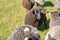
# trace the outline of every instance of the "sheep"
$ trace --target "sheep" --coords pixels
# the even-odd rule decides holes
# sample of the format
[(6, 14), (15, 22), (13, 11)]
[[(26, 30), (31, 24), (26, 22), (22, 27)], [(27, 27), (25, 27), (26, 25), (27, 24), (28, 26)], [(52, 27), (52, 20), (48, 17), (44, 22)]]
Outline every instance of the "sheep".
[(45, 1), (46, 0), (35, 0), (35, 2), (37, 5), (38, 6), (43, 6), (43, 5)]
[(17, 28), (16, 27), (16, 31), (15, 29), (14, 32), (12, 34), (7, 40), (40, 40), (40, 38), (39, 31), (34, 27), (30, 25), (23, 25), (25, 26), (21, 26)]
[(33, 8), (35, 1), (33, 0), (23, 0), (22, 3), (23, 7), (28, 10), (31, 10), (29, 9)]
[(48, 32), (45, 37), (45, 40), (60, 40), (60, 13), (57, 12), (59, 11), (53, 11), (55, 12), (51, 12), (51, 16), (50, 23), (50, 27)]
[(29, 11), (27, 13), (25, 17), (25, 25), (28, 25), (26, 24), (31, 25), (37, 28), (43, 23), (44, 23), (46, 27), (46, 14), (44, 8), (40, 6), (36, 6), (34, 7)]

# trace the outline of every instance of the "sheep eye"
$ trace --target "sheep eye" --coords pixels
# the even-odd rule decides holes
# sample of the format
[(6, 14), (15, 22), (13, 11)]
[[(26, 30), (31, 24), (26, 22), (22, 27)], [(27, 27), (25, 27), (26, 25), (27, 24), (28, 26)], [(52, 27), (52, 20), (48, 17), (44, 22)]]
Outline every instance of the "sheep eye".
[(32, 13), (35, 14), (35, 11), (33, 9)]

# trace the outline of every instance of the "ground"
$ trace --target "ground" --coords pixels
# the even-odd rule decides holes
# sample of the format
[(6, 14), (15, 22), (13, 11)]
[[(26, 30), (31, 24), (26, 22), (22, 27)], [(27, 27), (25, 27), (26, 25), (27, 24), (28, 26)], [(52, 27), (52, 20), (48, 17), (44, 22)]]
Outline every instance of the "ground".
[[(0, 40), (7, 40), (8, 37), (11, 35), (12, 32), (14, 31), (14, 29), (16, 29), (18, 27), (22, 25), (24, 25), (24, 18), (25, 18), (26, 10), (23, 8), (23, 6), (22, 6), (22, 0), (0, 0)], [(46, 0), (45, 4), (44, 4), (44, 8), (47, 9), (47, 11), (54, 11), (56, 9), (53, 4), (52, 4), (53, 3), (53, 0)], [(47, 30), (44, 30), (44, 28), (42, 24), (41, 28), (39, 30), (40, 31), (40, 35), (41, 35), (41, 40), (44, 40), (44, 38), (47, 32), (48, 32), (48, 29)], [(47, 22), (47, 25), (48, 25), (48, 22), (50, 18), (50, 16), (47, 14), (47, 20), (48, 20)], [(50, 1), (52, 1), (50, 2)], [(52, 2), (52, 3), (51, 2)]]

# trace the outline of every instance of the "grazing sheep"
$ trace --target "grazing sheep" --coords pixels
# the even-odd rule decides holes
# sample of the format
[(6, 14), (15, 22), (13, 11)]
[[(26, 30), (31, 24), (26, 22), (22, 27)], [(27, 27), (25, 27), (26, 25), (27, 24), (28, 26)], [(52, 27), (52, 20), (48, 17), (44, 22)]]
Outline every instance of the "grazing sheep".
[(59, 11), (60, 9), (60, 0), (54, 0), (54, 5)]
[(34, 7), (28, 12), (27, 13), (25, 17), (25, 24), (31, 25), (37, 28), (39, 27), (37, 26), (40, 26), (44, 21), (45, 27), (46, 25), (46, 19), (45, 10), (42, 8), (44, 7), (36, 6)]
[(22, 3), (22, 4), (25, 9), (29, 10), (33, 7), (35, 2), (33, 1), (35, 0), (23, 0)]
[(40, 38), (39, 31), (37, 29), (30, 25), (24, 25), (26, 26), (22, 26), (16, 29), (8, 39), (9, 40), (40, 40)]
[(45, 40), (60, 40), (60, 12), (59, 14), (56, 10), (55, 12), (52, 12), (51, 14), (50, 27), (50, 28), (45, 38)]
[(40, 4), (40, 6), (44, 6), (43, 5), (45, 1), (46, 0), (35, 0), (35, 1), (38, 7)]

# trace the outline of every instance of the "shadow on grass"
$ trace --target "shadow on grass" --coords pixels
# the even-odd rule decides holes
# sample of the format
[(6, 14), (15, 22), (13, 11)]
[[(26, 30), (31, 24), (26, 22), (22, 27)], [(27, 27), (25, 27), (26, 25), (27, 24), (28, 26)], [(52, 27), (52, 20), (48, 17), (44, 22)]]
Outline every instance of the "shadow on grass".
[(50, 19), (46, 21), (46, 28), (43, 23), (41, 26), (39, 26), (38, 30), (41, 31), (43, 31), (49, 28), (49, 25)]
[(46, 1), (43, 6), (44, 7), (51, 6), (51, 7), (55, 5), (51, 2), (50, 1)]

